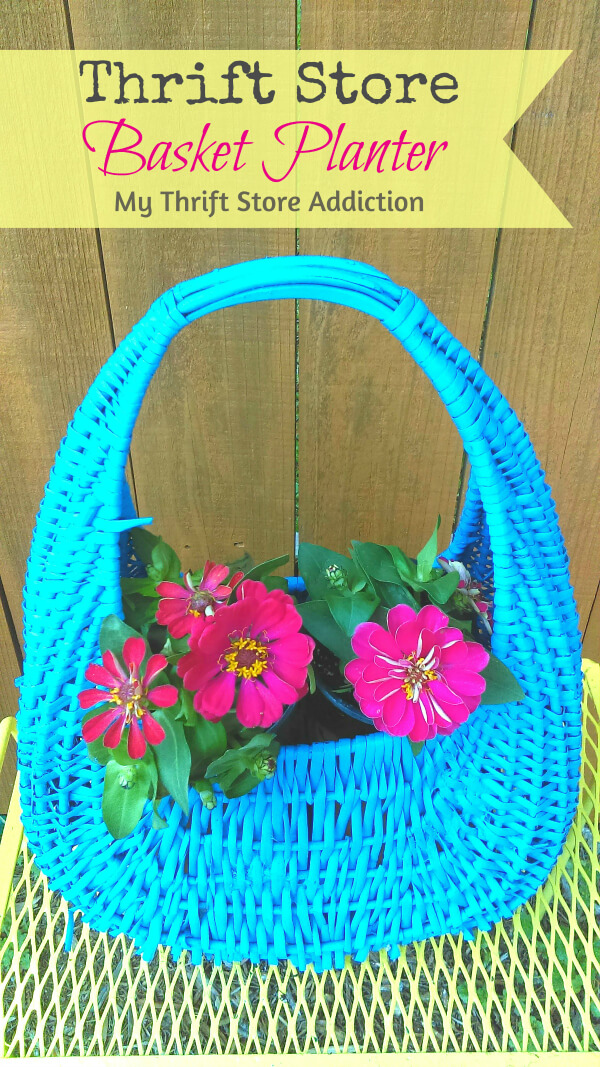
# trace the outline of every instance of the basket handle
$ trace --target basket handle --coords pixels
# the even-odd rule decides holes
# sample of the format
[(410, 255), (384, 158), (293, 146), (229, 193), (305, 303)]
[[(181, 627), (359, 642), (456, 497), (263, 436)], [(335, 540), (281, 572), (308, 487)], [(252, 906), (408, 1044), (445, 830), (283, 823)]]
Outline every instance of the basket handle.
[[(146, 389), (172, 338), (187, 324), (213, 311), (240, 304), (275, 299), (317, 298), (350, 307), (378, 318), (403, 345), (431, 380), (459, 431), (472, 464), (473, 475), (469, 496), (469, 523), (488, 517), (495, 565), (496, 604), (514, 604), (514, 580), (519, 575), (538, 604), (545, 597), (543, 575), (551, 559), (561, 597), (543, 603), (550, 629), (576, 631), (576, 626), (565, 626), (565, 615), (576, 618), (556, 515), (542, 472), (522, 425), (481, 367), (415, 295), (369, 265), (330, 257), (292, 256), (235, 264), (177, 285), (158, 299), (115, 351), (97, 377), (73, 419), (57, 457), (35, 529), (24, 597), (26, 627), (37, 607), (41, 583), (77, 581), (77, 568), (83, 566), (88, 577), (95, 615), (121, 610), (119, 587), (119, 534), (125, 529), (151, 520), (123, 518), (122, 488), (131, 435)], [(519, 502), (525, 485), (543, 508), (533, 516)], [(495, 639), (499, 656), (508, 650), (510, 634), (495, 626)], [(92, 606), (81, 603), (82, 618), (86, 618)], [(90, 556), (97, 560), (94, 572), (90, 571)]]

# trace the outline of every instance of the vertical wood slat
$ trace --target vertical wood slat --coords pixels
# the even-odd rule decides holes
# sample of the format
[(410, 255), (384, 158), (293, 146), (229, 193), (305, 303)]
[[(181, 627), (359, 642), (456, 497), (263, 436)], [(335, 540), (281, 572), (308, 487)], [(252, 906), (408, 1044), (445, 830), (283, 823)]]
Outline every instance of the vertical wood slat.
[(588, 658), (596, 662), (600, 661), (600, 585), (594, 600), (585, 631), (583, 643), (583, 655)]
[[(189, 327), (176, 339), (149, 391), (133, 438), (132, 459), (139, 512), (154, 515), (156, 529), (181, 551), (183, 565), (198, 567), (207, 556), (232, 560), (247, 550), (257, 559), (294, 551), (294, 448), (295, 330), (293, 302), (228, 309)], [(195, 0), (177, 0), (167, 6), (146, 0), (134, 5), (120, 1), (110, 5), (100, 0), (69, 0), (74, 42), (76, 48), (181, 49), (232, 48), (293, 48), (295, 43), (295, 5), (293, 1), (211, 0), (199, 6)], [(211, 230), (105, 230), (102, 239), (110, 303), (117, 342), (121, 339), (160, 293), (178, 281), (239, 260), (294, 254), (294, 231)]]
[(514, 150), (572, 224), (572, 230), (507, 230), (501, 236), (483, 363), (513, 405), (529, 433), (553, 491), (571, 563), (571, 571), (583, 629), (591, 609), (599, 579), (598, 536), (600, 517), (598, 427), (600, 423), (600, 319), (597, 308), (600, 285), (600, 228), (597, 173), (600, 162), (600, 115), (597, 89), (600, 79), (600, 7), (595, 0), (544, 0), (535, 7), (530, 46), (534, 49), (574, 49), (571, 56), (519, 121)]
[[(96, 238), (93, 230), (31, 230), (3, 230), (0, 245), (0, 484), (0, 572), (11, 616), (18, 634), (21, 628), (21, 594), (32, 529), (48, 473), (67, 423), (94, 376), (110, 352), (112, 344)], [(3, 42), (11, 48), (69, 48), (68, 26), (62, 0), (3, 0), (1, 19)], [(16, 693), (11, 682), (20, 671), (5, 616), (0, 619), (1, 714), (16, 712)], [(4, 811), (14, 776), (14, 747), (10, 745), (0, 790), (0, 810)]]
[[(2, 342), (0, 346), (0, 483), (3, 489), (0, 504), (0, 573), (16, 628), (20, 632), (22, 587), (32, 528), (54, 455), (70, 417), (105, 358), (110, 354), (112, 344), (96, 238), (93, 230), (31, 230), (3, 230), (0, 245), (0, 289)], [(2, 6), (2, 35), (12, 48), (69, 48), (68, 26), (61, 0), (40, 4), (32, 0), (8, 0)]]
[[(450, 536), (463, 456), (462, 445), (450, 419), (423, 374), (380, 325), (353, 312), (314, 303), (300, 308), (300, 537), (344, 550), (352, 537), (399, 543), (415, 553), (432, 531), (438, 512), (442, 514), (441, 544)], [(369, 262), (416, 292), (474, 355), (478, 355), (497, 235), (492, 230), (309, 230), (300, 233), (300, 252), (336, 255)], [(410, 49), (525, 48), (530, 8), (528, 0), (516, 0), (500, 5), (481, 0), (466, 5), (462, 0), (407, 0), (399, 5), (378, 0), (302, 0), (301, 43), (303, 48)], [(409, 121), (403, 112), (398, 121)]]

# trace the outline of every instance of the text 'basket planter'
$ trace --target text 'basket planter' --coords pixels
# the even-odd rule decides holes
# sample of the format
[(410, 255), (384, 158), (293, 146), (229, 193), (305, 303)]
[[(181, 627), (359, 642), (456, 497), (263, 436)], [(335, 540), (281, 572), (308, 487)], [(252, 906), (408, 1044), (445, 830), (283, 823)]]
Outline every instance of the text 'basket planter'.
[[(233, 265), (177, 286), (158, 299), (105, 365), (76, 413), (59, 450), (36, 523), (24, 595), (26, 655), (21, 687), (18, 755), (23, 823), (38, 864), (51, 882), (96, 930), (129, 934), (147, 959), (159, 944), (190, 951), (195, 964), (204, 954), (225, 961), (289, 959), (300, 968), (341, 966), (348, 952), (361, 961), (371, 951), (446, 932), (466, 934), (509, 916), (546, 878), (563, 844), (576, 807), (580, 748), (580, 644), (567, 560), (549, 490), (530, 443), (514, 412), (481, 368), (415, 296), (369, 266), (335, 258), (300, 256)], [(147, 387), (171, 339), (189, 322), (227, 306), (273, 298), (319, 298), (354, 308), (377, 317), (416, 359), (433, 383), (460, 432), (473, 469), (460, 523), (447, 555), (464, 561), (494, 602), (493, 650), (522, 682), (525, 702), (479, 709), (452, 736), (428, 743), (415, 759), (406, 740), (380, 734), (281, 750), (275, 777), (247, 795), (207, 811), (191, 789), (189, 817), (172, 801), (162, 801), (168, 829), (151, 829), (151, 805), (132, 835), (114, 842), (101, 819), (104, 768), (92, 766), (82, 736), (78, 698), (87, 665), (98, 658), (98, 630), (105, 615), (120, 612), (120, 538), (135, 523), (124, 493), (124, 470), (135, 420)]]

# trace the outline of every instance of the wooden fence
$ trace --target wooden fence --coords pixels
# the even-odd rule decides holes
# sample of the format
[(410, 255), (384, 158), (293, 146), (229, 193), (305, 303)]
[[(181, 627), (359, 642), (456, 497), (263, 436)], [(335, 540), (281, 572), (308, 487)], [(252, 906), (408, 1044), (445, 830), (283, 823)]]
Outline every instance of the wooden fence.
[[(22, 230), (1, 232), (0, 547), (0, 713), (14, 714), (17, 699), (11, 681), (19, 672), (22, 585), (32, 526), (50, 466), (65, 427), (100, 366), (157, 295), (178, 281), (236, 261), (300, 251), (366, 260), (416, 292), (484, 365), (524, 422), (553, 489), (572, 564), (572, 576), (590, 655), (598, 656), (600, 495), (598, 491), (600, 227), (598, 217), (600, 7), (592, 0), (301, 0), (238, 0), (3, 0), (0, 13), (2, 48), (220, 49), (237, 48), (402, 49), (573, 49), (573, 54), (521, 119), (512, 135), (515, 151), (572, 223), (572, 230), (280, 230), (107, 230)], [(295, 485), (299, 480), (299, 536), (343, 549), (351, 536), (398, 542), (416, 551), (441, 511), (446, 536), (455, 517), (465, 473), (462, 444), (431, 386), (380, 325), (349, 310), (305, 301), (300, 306), (298, 332), (292, 302), (229, 309), (188, 328), (176, 341), (148, 396), (134, 439), (129, 470), (138, 506), (181, 551), (185, 564), (250, 550), (255, 557), (294, 551)], [(296, 361), (299, 367), (298, 450), (295, 446)], [(0, 809), (4, 812), (9, 782), (5, 780)]]

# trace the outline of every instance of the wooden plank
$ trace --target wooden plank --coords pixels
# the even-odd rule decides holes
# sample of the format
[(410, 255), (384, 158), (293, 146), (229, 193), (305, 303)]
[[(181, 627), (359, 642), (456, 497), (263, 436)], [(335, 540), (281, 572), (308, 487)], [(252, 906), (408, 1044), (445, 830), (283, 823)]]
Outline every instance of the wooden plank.
[[(352, 537), (399, 543), (415, 553), (432, 531), (438, 513), (443, 514), (442, 543), (450, 537), (463, 454), (458, 434), (429, 383), (383, 326), (347, 310), (318, 304), (302, 305), (300, 315), (300, 538), (343, 549)], [(496, 234), (487, 230), (309, 230), (300, 233), (300, 251), (305, 253), (334, 255), (367, 261), (416, 292), (474, 355), (478, 353), (488, 293)], [(524, 48), (531, 5), (525, 1), (464, 3), (460, 0), (406, 0), (400, 5), (381, 0), (302, 0), (301, 43), (303, 48), (415, 49)]]
[(573, 54), (518, 123), (515, 151), (571, 222), (572, 230), (515, 230), (502, 233), (483, 363), (525, 423), (553, 491), (571, 561), (571, 573), (582, 621), (586, 621), (598, 587), (599, 567), (597, 533), (600, 521), (598, 426), (600, 422), (600, 318), (597, 313), (600, 284), (600, 228), (596, 174), (600, 157), (597, 87), (600, 76), (600, 9), (595, 0), (545, 0), (535, 8), (530, 46), (535, 49), (569, 48)]
[[(293, 303), (231, 309), (187, 328), (178, 338), (151, 387), (135, 433), (132, 455), (139, 511), (155, 516), (155, 527), (181, 551), (184, 564), (197, 566), (208, 556), (231, 559), (248, 550), (257, 559), (293, 551), (294, 519), (294, 392), (295, 384)], [(214, 0), (201, 5), (183, 0), (168, 4), (70, 0), (74, 42), (77, 48), (293, 48), (295, 31), (295, 4), (271, 0), (224, 3)], [(294, 252), (294, 231), (110, 230), (101, 233), (109, 295), (117, 340), (121, 339), (160, 293), (178, 281), (233, 262)]]
[[(0, 248), (2, 343), (0, 347), (0, 481), (3, 490), (0, 505), (0, 572), (12, 616), (19, 631), (21, 623), (21, 593), (32, 528), (54, 455), (70, 417), (111, 348), (112, 343), (95, 232), (91, 230), (3, 230)], [(44, 4), (31, 0), (10, 0), (2, 5), (0, 20), (3, 41), (13, 48), (69, 48), (69, 33), (62, 0), (49, 0)]]
[(583, 656), (596, 662), (600, 661), (600, 585), (595, 596), (593, 605), (585, 628), (583, 644)]
[[(0, 601), (0, 719), (15, 715), (17, 710), (18, 696), (13, 680), (20, 675), (20, 665), (16, 654), (4, 609), (4, 604)], [(7, 812), (16, 772), (16, 751), (14, 743), (10, 741), (0, 776), (0, 814), (5, 815)]]

